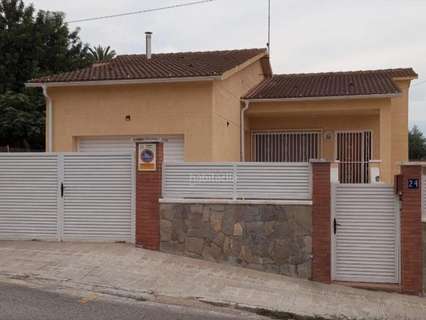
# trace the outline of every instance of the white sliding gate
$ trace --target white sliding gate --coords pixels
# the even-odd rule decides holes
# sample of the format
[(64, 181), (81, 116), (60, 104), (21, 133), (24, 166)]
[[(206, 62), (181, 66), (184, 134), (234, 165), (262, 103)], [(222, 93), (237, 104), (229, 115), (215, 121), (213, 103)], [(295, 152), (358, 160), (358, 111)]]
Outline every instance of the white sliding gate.
[(74, 153), (56, 154), (42, 153), (27, 154), (0, 154), (0, 239), (82, 240), (134, 242), (134, 178), (134, 156), (130, 153)]
[(383, 184), (339, 184), (335, 183), (332, 190), (332, 200), (333, 206), (331, 223), (333, 254), (333, 280), (358, 282), (399, 283), (399, 203), (392, 186)]

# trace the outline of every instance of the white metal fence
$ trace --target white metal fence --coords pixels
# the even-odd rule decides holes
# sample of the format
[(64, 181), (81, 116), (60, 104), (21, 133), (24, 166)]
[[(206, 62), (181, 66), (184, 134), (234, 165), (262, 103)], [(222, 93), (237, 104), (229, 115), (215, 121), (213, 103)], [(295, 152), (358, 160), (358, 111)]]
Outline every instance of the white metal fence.
[(129, 153), (99, 154), (67, 153), (63, 154), (51, 153), (37, 153), (15, 154), (0, 154), (0, 239), (82, 240), (119, 241), (134, 242), (134, 155)]
[(307, 200), (311, 199), (311, 169), (309, 163), (252, 163), (248, 162), (242, 163), (190, 163), (166, 162), (163, 167), (163, 186), (162, 197), (168, 199), (209, 199), (213, 198), (226, 199), (254, 199)]

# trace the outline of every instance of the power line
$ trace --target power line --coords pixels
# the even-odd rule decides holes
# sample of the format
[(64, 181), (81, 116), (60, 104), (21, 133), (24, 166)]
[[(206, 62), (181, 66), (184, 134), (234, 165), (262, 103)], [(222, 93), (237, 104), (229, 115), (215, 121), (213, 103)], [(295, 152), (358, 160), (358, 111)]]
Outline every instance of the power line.
[(159, 11), (172, 9), (197, 5), (215, 1), (217, 0), (201, 0), (199, 1), (193, 1), (185, 3), (166, 6), (162, 7), (147, 9), (136, 11), (122, 13), (110, 15), (96, 17), (86, 18), (68, 21), (69, 24), (74, 23), (86, 22), (107, 19), (121, 17), (125, 16), (142, 14), (147, 13)]

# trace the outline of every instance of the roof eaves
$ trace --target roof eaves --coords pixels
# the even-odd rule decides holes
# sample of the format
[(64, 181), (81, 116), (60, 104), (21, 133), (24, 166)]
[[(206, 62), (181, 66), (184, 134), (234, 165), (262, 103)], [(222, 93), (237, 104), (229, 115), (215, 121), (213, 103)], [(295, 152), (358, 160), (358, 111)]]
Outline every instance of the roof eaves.
[(410, 81), (418, 79), (418, 74), (417, 76), (413, 76), (399, 77), (391, 77), (392, 80), (397, 81), (403, 81), (408, 80)]
[(244, 103), (246, 101), (251, 103), (268, 102), (289, 102), (293, 101), (297, 102), (302, 101), (310, 101), (333, 100), (342, 100), (349, 99), (347, 100), (362, 99), (369, 99), (392, 98), (397, 97), (401, 95), (401, 93), (390, 93), (388, 94), (378, 94), (358, 95), (328, 96), (306, 97), (302, 97), (280, 98), (255, 98), (245, 97), (241, 99)]
[(212, 81), (217, 80), (221, 80), (223, 76), (205, 76), (201, 77), (187, 77), (169, 78), (135, 79), (106, 80), (79, 81), (59, 82), (29, 82), (25, 83), (25, 87), (41, 87), (45, 86), (50, 87), (64, 87), (87, 86), (99, 86), (120, 85), (143, 84), (166, 83), (191, 82)]

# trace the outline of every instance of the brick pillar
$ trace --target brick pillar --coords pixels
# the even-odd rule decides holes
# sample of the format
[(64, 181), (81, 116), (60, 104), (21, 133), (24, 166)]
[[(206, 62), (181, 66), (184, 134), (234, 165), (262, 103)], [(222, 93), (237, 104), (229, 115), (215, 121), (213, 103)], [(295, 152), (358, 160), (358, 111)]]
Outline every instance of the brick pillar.
[[(422, 213), (422, 190), (423, 186), (421, 185), (422, 167), (418, 165), (403, 165), (401, 168), (402, 181), (401, 212), (400, 224), (401, 252), (401, 284), (403, 293), (418, 295), (422, 295), (422, 284), (423, 278), (422, 271), (422, 223), (421, 219)], [(409, 181), (414, 182), (416, 178), (419, 184), (418, 188), (409, 187)]]
[(315, 161), (311, 163), (312, 165), (312, 196), (313, 200), (312, 215), (312, 248), (313, 252), (312, 273), (312, 280), (325, 283), (331, 283), (331, 194), (330, 171), (331, 167), (330, 162), (320, 161)]
[(145, 171), (143, 172), (137, 171), (136, 176), (136, 245), (151, 250), (159, 250), (160, 242), (160, 230), (159, 207), (159, 200), (161, 196), (162, 169), (163, 155), (163, 143), (157, 143), (156, 150), (157, 167), (156, 171)]

